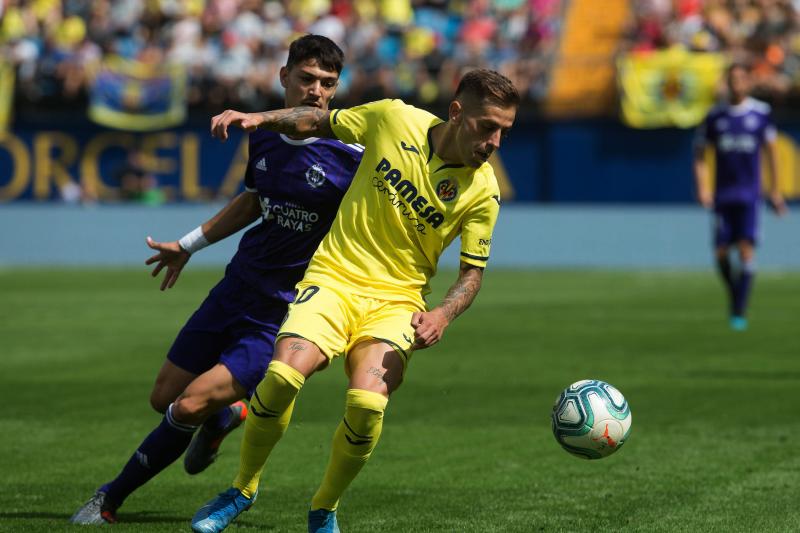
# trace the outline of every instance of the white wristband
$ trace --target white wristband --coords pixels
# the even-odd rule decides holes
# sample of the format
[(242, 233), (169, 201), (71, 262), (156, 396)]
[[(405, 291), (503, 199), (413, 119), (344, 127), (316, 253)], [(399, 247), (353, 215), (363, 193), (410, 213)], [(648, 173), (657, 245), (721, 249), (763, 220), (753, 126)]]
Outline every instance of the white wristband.
[(191, 254), (204, 248), (210, 244), (204, 235), (202, 230), (202, 226), (198, 226), (197, 228), (184, 236), (178, 241), (181, 248)]

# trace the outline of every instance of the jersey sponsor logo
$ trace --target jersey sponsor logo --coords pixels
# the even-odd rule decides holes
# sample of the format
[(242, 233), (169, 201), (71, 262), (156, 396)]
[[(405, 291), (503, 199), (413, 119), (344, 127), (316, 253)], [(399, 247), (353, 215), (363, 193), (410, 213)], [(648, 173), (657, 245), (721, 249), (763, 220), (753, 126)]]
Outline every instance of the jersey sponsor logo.
[(265, 158), (262, 157), (257, 163), (255, 167), (258, 170), (262, 171), (266, 171), (267, 167)]
[(726, 153), (730, 152), (751, 153), (757, 152), (758, 144), (756, 137), (750, 134), (729, 134), (728, 133), (720, 135), (718, 143), (719, 150)]
[(439, 198), (443, 201), (447, 202), (452, 201), (456, 197), (458, 193), (458, 189), (457, 184), (452, 180), (448, 179), (444, 179), (436, 185), (436, 193)]
[(492, 242), (492, 240), (491, 238), (487, 239), (481, 239), (483, 238), (479, 239), (479, 245), (482, 246), (490, 246)]
[(323, 167), (319, 163), (315, 163), (310, 167), (306, 170), (305, 176), (308, 183), (312, 188), (317, 188), (321, 186), (324, 182), (326, 177), (326, 173)]
[(408, 145), (403, 141), (401, 141), (401, 148), (404, 150), (409, 151), (415, 153), (419, 155), (419, 151), (416, 147), (412, 145)]
[(435, 208), (426, 197), (420, 194), (416, 187), (408, 180), (402, 178), (402, 174), (398, 169), (394, 168), (386, 158), (382, 158), (375, 170), (384, 173), (382, 178), (378, 176), (373, 176), (373, 186), (380, 192), (385, 193), (387, 198), (393, 206), (397, 208), (400, 213), (415, 225), (415, 229), (422, 234), (426, 234), (427, 224), (434, 228), (438, 228), (444, 220), (444, 215)]
[(272, 203), (269, 197), (261, 197), (260, 202), (263, 220), (272, 222), (282, 227), (300, 232), (308, 232), (312, 230), (313, 226), (319, 219), (319, 214), (313, 211), (310, 211), (296, 204), (290, 202), (282, 203)]

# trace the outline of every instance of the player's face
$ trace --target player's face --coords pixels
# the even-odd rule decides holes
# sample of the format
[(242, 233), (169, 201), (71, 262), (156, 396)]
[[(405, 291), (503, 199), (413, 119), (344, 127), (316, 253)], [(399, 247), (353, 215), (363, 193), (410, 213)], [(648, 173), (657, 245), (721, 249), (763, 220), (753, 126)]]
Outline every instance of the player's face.
[(282, 67), (280, 73), (281, 84), (285, 89), (285, 104), (287, 108), (301, 106), (310, 106), (327, 110), (337, 88), (339, 76), (337, 72), (324, 69), (317, 63), (316, 59), (310, 59), (295, 65), (290, 69)]
[(504, 107), (466, 99), (462, 101), (455, 101), (451, 104), (450, 113), (451, 120), (457, 125), (456, 139), (458, 146), (460, 158), (464, 165), (476, 168), (482, 165), (497, 150), (513, 124), (517, 110), (516, 106)]
[(739, 101), (745, 98), (749, 94), (750, 88), (750, 81), (748, 73), (744, 68), (739, 67), (735, 67), (728, 73), (728, 84), (731, 95), (735, 101)]

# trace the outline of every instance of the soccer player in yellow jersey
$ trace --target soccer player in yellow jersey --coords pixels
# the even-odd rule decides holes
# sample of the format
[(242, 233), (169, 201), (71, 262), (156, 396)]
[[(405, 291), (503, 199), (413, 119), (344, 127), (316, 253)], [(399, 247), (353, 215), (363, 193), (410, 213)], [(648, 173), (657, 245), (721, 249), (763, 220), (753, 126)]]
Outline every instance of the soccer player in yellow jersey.
[[(198, 511), (191, 522), (194, 531), (220, 531), (255, 501), (262, 467), (288, 425), (297, 394), (308, 377), (327, 366), (333, 358), (344, 354), (348, 381), (344, 417), (334, 435), (330, 459), (322, 483), (310, 502), (309, 532), (338, 532), (335, 512), (341, 496), (368, 459), (379, 438), (389, 395), (399, 387), (413, 351), (437, 344), (448, 325), (472, 303), (480, 287), (500, 203), (499, 188), (488, 160), (514, 122), (520, 95), (508, 79), (490, 70), (475, 70), (464, 75), (451, 102), (447, 121), (397, 100), (385, 100), (334, 111), (303, 107), (250, 114), (229, 110), (212, 118), (212, 134), (225, 141), (229, 125), (251, 131), (259, 127), (297, 137), (331, 137), (365, 146), (363, 159), (331, 228), (314, 255), (279, 334), (273, 360), (251, 400), (241, 449), (240, 468), (232, 486)], [(423, 300), (443, 249), (461, 234), (461, 262), (458, 278), (439, 305), (429, 310)]]

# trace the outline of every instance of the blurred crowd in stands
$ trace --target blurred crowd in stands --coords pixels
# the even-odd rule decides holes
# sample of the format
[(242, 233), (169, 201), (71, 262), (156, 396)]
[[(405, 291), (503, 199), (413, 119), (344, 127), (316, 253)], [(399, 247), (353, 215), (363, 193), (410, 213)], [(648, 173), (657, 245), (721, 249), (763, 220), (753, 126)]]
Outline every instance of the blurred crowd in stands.
[(635, 0), (634, 5), (634, 20), (631, 25), (628, 46), (634, 50), (656, 50), (678, 45), (694, 51), (724, 52), (734, 61), (750, 65), (753, 70), (756, 94), (777, 103), (800, 94), (800, 7), (800, 0)]
[(241, 108), (261, 108), (283, 102), (277, 73), (285, 61), (288, 42), (306, 32), (329, 36), (345, 50), (347, 64), (336, 99), (342, 104), (396, 96), (426, 105), (446, 101), (463, 70), (478, 67), (493, 68), (509, 76), (532, 102), (541, 98), (546, 85), (545, 76), (557, 42), (563, 0), (84, 0), (0, 0), (0, 54), (16, 67), (16, 102), (38, 105), (85, 101), (92, 74), (104, 56), (115, 55), (152, 64), (176, 63), (188, 70), (188, 103), (193, 107), (237, 106)]

